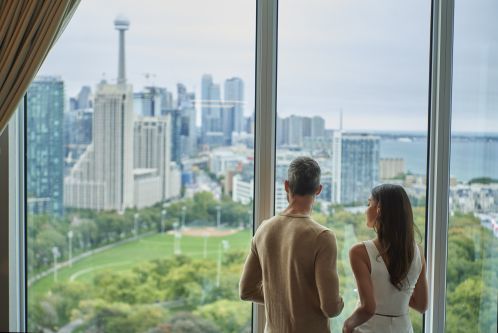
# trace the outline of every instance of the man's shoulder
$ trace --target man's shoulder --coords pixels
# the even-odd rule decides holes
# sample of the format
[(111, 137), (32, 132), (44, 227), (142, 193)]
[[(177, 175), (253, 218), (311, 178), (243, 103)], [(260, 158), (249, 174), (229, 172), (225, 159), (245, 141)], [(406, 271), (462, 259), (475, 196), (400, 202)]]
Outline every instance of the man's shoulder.
[(317, 222), (313, 219), (310, 217), (309, 219), (308, 217), (310, 227), (317, 231), (319, 233), (326, 231), (331, 231), (329, 228)]
[(329, 239), (330, 238), (335, 238), (335, 234), (331, 229), (326, 226), (319, 223), (310, 217), (309, 219), (308, 217), (308, 223), (306, 224), (308, 231), (308, 232), (312, 232), (316, 237), (316, 240), (323, 238)]
[(266, 229), (267, 229), (277, 222), (282, 219), (282, 216), (278, 215), (276, 215), (268, 219), (262, 221), (258, 227), (256, 231), (255, 236), (261, 233), (266, 231)]
[[(305, 219), (304, 223), (295, 224), (298, 228), (294, 231), (301, 232), (312, 233), (318, 235), (324, 232), (328, 232), (334, 234), (332, 230), (325, 226), (317, 222), (310, 217), (304, 217), (301, 219)], [(259, 234), (269, 233), (271, 229), (278, 228), (280, 223), (285, 223), (289, 218), (283, 215), (278, 215), (278, 214), (262, 222), (256, 232), (255, 236)]]

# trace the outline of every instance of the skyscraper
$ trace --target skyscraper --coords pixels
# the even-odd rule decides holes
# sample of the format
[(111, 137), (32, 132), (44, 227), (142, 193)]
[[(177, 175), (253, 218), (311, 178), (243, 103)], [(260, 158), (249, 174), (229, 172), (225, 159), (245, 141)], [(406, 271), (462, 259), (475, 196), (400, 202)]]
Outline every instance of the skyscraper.
[(235, 132), (234, 125), (235, 127), (235, 120), (236, 116), (235, 114), (237, 111), (235, 105), (225, 103), (224, 101), (221, 105), (222, 115), (221, 122), (222, 120), (223, 143), (223, 145), (232, 145), (232, 133)]
[(179, 108), (186, 104), (191, 104), (193, 105), (195, 98), (195, 93), (189, 93), (185, 85), (181, 83), (177, 83), (177, 103), (176, 107)]
[(83, 86), (78, 94), (77, 101), (77, 108), (80, 109), (85, 109), (92, 108), (92, 104), (91, 95), (92, 95), (91, 88), (88, 86)]
[(63, 137), (64, 97), (64, 82), (58, 77), (38, 77), (31, 84), (27, 93), (29, 109), (27, 116), (27, 169), (28, 175), (27, 180), (28, 210), (33, 213), (63, 214), (63, 184), (64, 170)]
[(181, 155), (184, 156), (190, 157), (195, 155), (197, 150), (197, 141), (196, 120), (195, 97), (195, 92), (188, 92), (186, 88), (183, 84), (179, 83), (177, 86), (177, 104), (180, 111), (181, 119), (180, 139), (181, 143)]
[(341, 197), (340, 201), (342, 204), (365, 203), (369, 196), (371, 190), (379, 181), (379, 167), (380, 141), (379, 137), (366, 134), (342, 134), (341, 157)]
[(313, 137), (324, 137), (325, 135), (325, 121), (322, 117), (318, 116), (315, 116), (311, 118), (311, 131), (310, 136)]
[(159, 115), (160, 111), (161, 101), (159, 95), (154, 93), (147, 89), (145, 91), (137, 92), (133, 93), (133, 107), (135, 114), (139, 116), (152, 117), (156, 115)]
[(65, 167), (66, 171), (71, 168), (92, 141), (93, 109), (76, 109), (64, 113), (64, 151)]
[(182, 156), (191, 157), (195, 155), (197, 150), (197, 138), (195, 121), (196, 121), (196, 109), (192, 106), (190, 107), (186, 107), (180, 110), (181, 114), (181, 130), (180, 134), (181, 138), (181, 146)]
[(206, 144), (217, 145), (222, 143), (224, 137), (223, 130), (222, 111), (221, 104), (220, 89), (219, 85), (214, 83), (211, 75), (206, 74), (202, 76), (201, 87), (201, 112), (202, 122), (201, 126), (202, 142)]
[(243, 131), (244, 119), (244, 83), (242, 79), (237, 77), (233, 77), (226, 80), (224, 86), (224, 98), (225, 104), (233, 107), (233, 131), (239, 132)]
[(342, 186), (341, 182), (342, 162), (342, 129), (333, 131), (332, 136), (332, 199), (332, 203), (339, 204), (341, 203), (341, 190)]
[(322, 138), (325, 134), (325, 121), (322, 117), (316, 116), (312, 118), (294, 115), (284, 118), (277, 118), (277, 146), (286, 145), (302, 147), (305, 138)]
[(298, 116), (292, 115), (285, 120), (288, 122), (287, 129), (288, 127), (288, 135), (287, 144), (293, 146), (302, 146), (303, 142), (304, 132), (304, 123), (303, 119), (305, 118)]
[(93, 129), (93, 140), (95, 159), (96, 180), (105, 183), (105, 195), (106, 209), (122, 210), (132, 205), (133, 167), (133, 121), (132, 86), (125, 83), (115, 84), (100, 83), (97, 88), (95, 102)]
[(171, 132), (170, 130), (171, 138), (171, 160), (179, 164), (180, 164), (183, 155), (182, 142), (182, 123), (181, 110), (174, 108), (176, 109), (169, 109), (162, 112), (163, 116), (169, 117), (171, 126), (170, 124)]
[(170, 174), (171, 152), (171, 117), (169, 114), (161, 117), (142, 117), (136, 120), (134, 124), (134, 161), (133, 165), (134, 169), (155, 169), (161, 180), (161, 200), (166, 200), (168, 197), (168, 184), (171, 180)]

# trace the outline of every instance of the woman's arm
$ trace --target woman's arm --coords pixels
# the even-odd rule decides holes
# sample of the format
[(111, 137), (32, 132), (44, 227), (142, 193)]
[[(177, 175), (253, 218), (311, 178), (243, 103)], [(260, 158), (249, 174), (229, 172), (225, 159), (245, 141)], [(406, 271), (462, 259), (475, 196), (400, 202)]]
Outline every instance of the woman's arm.
[(349, 254), (351, 266), (355, 277), (360, 298), (360, 305), (346, 321), (344, 322), (343, 333), (349, 333), (353, 332), (354, 328), (362, 324), (371, 318), (375, 313), (376, 305), (374, 295), (373, 286), (370, 274), (369, 260), (367, 251), (364, 244), (356, 244), (351, 249)]
[(428, 306), (428, 284), (426, 274), (426, 262), (422, 250), (419, 248), (422, 264), (422, 268), (411, 298), (409, 304), (410, 307), (421, 313), (423, 313), (427, 310)]

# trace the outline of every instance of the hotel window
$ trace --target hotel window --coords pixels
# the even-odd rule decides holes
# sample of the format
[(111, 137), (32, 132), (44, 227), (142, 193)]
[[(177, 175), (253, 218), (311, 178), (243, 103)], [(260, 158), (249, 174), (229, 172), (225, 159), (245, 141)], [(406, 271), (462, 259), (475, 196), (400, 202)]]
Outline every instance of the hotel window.
[(491, 1), (455, 1), (453, 63), (453, 88), (451, 130), (451, 149), (449, 203), (448, 246), (446, 280), (446, 331), (454, 333), (467, 332), (497, 332), (498, 260), (498, 115), (496, 111), (498, 106), (498, 39), (496, 15), (498, 5)]
[(254, 149), (254, 88), (256, 3), (250, 1), (140, 2), (107, 1), (105, 5), (94, 0), (81, 2), (71, 22), (52, 50), (27, 92), (27, 263), (28, 329), (32, 331), (131, 332), (250, 332), (252, 320), (251, 304), (240, 301), (238, 293), (239, 275), (248, 250), (253, 227)]
[[(283, 184), (290, 161), (298, 155), (311, 156), (319, 162), (322, 172), (321, 181), (323, 188), (314, 205), (312, 217), (335, 232), (338, 243), (338, 266), (341, 292), (345, 302), (344, 310), (338, 317), (331, 320), (332, 331), (339, 331), (344, 321), (354, 310), (358, 301), (356, 285), (349, 263), (349, 250), (353, 244), (376, 237), (366, 226), (364, 213), (371, 188), (382, 183), (401, 184), (406, 190), (412, 203), (415, 221), (419, 232), (415, 240), (424, 247), (425, 235), (429, 73), (431, 2), (427, 1), (400, 2), (388, 0), (371, 2), (357, 1), (310, 1), (280, 0), (279, 4), (278, 89), (276, 148), (275, 211), (279, 212), (287, 206)], [(411, 315), (415, 332), (423, 332), (422, 316), (414, 311)]]

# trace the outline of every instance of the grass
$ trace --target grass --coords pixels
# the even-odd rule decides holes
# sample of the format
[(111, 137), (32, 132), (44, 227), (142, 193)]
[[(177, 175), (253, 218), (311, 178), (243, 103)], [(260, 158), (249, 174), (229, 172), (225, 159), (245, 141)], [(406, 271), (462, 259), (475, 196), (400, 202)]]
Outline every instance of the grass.
[[(105, 269), (111, 269), (114, 271), (124, 271), (129, 270), (143, 262), (155, 259), (161, 259), (173, 256), (174, 250), (174, 236), (170, 234), (154, 234), (154, 235), (142, 238), (93, 255), (73, 264), (73, 267), (65, 267), (58, 270), (58, 282), (77, 281), (91, 282), (95, 275)], [(222, 240), (227, 240), (230, 246), (228, 250), (236, 250), (249, 251), (251, 232), (248, 230), (244, 230), (228, 236), (216, 237), (212, 236), (207, 239), (207, 260), (216, 260), (218, 255), (218, 250)], [(181, 246), (182, 254), (195, 258), (204, 258), (204, 237), (183, 236), (181, 239)], [(28, 295), (29, 299), (46, 294), (54, 285), (54, 275), (49, 275), (34, 283), (28, 290)]]

